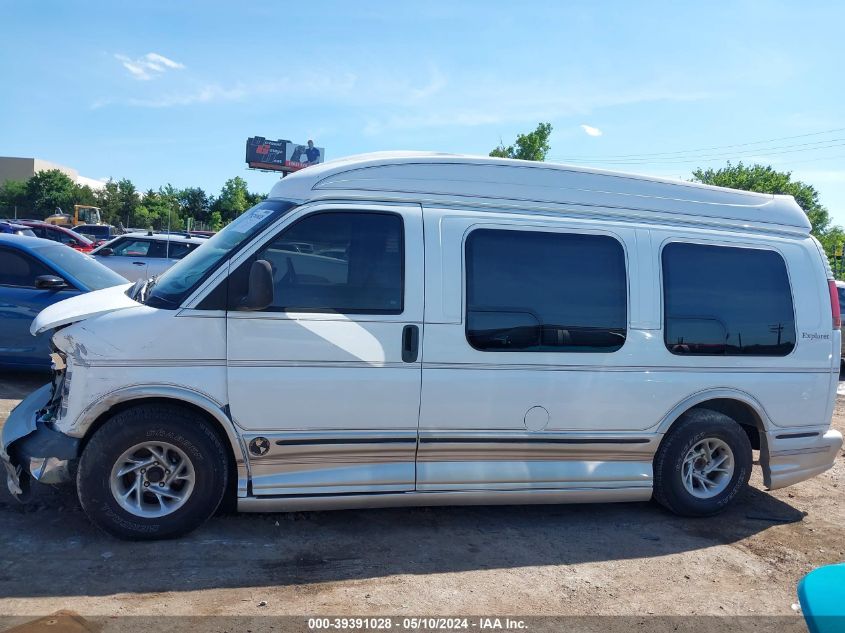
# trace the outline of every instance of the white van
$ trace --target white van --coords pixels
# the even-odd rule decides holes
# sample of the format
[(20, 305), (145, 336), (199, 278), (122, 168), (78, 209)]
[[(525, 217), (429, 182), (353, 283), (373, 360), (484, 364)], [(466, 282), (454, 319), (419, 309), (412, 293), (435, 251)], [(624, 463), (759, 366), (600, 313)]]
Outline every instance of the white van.
[(405, 505), (657, 501), (677, 514), (699, 516), (722, 511), (748, 483), (755, 449), (767, 488), (785, 487), (830, 469), (843, 438), (830, 427), (839, 367), (839, 309), (833, 277), (804, 213), (791, 198), (572, 167), (463, 156), (403, 153), (362, 156), (311, 167), (280, 181), (268, 197), (155, 280), (82, 295), (47, 308), (33, 322), (32, 333), (55, 329), (55, 379), (16, 407), (2, 433), (10, 490), (22, 496), (30, 477), (51, 484), (75, 479), (82, 506), (96, 525), (119, 537), (142, 539), (179, 535), (199, 526), (231, 494), (241, 511), (276, 511)]

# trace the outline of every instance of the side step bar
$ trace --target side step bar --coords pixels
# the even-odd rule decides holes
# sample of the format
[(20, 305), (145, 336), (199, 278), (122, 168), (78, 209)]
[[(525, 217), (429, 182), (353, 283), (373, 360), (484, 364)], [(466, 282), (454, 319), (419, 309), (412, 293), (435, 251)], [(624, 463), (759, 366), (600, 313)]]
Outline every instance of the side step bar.
[(648, 501), (652, 495), (652, 485), (648, 485), (619, 488), (599, 488), (519, 490), (481, 490), (434, 492), (374, 493), (336, 495), (249, 497), (237, 499), (237, 507), (239, 512), (281, 512), (424, 506), (459, 505), (510, 505), (533, 504), (596, 503)]

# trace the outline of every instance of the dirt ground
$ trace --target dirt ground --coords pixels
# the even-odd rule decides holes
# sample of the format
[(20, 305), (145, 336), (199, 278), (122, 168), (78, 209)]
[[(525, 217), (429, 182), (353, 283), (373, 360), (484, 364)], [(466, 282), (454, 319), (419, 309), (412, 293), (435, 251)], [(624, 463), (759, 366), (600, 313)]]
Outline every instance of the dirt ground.
[[(146, 615), (385, 614), (394, 615), (458, 614), (783, 615), (798, 619), (792, 608), (798, 579), (816, 566), (845, 560), (845, 459), (840, 455), (832, 471), (782, 491), (764, 492), (758, 471), (744, 497), (726, 513), (711, 519), (688, 520), (673, 516), (651, 503), (596, 505), (406, 509), (217, 516), (196, 532), (179, 540), (144, 544), (119, 542), (98, 532), (87, 521), (71, 492), (42, 487), (31, 505), (21, 507), (4, 489), (0, 493), (0, 615), (36, 616), (67, 608), (89, 616)], [(45, 380), (0, 374), (0, 421), (5, 421), (11, 405)], [(845, 432), (845, 396), (840, 396), (833, 425)]]

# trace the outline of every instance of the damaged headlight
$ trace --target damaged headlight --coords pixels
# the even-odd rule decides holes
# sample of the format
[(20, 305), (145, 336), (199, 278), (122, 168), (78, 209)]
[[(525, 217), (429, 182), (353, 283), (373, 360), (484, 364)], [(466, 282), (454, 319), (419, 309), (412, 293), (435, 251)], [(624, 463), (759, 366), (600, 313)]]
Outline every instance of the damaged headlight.
[(61, 391), (59, 413), (59, 418), (64, 418), (66, 415), (68, 407), (68, 403), (69, 393), (72, 375), (71, 369), (68, 367), (65, 371)]
[(66, 358), (64, 354), (60, 352), (54, 352), (50, 354), (51, 362), (51, 368), (53, 372), (63, 371), (66, 367)]
[(50, 356), (53, 373), (52, 396), (49, 404), (47, 408), (47, 413), (48, 419), (52, 417), (51, 413), (57, 413), (56, 417), (60, 418), (64, 417), (67, 411), (69, 390), (71, 378), (71, 368), (68, 364), (66, 355), (59, 351), (54, 351)]

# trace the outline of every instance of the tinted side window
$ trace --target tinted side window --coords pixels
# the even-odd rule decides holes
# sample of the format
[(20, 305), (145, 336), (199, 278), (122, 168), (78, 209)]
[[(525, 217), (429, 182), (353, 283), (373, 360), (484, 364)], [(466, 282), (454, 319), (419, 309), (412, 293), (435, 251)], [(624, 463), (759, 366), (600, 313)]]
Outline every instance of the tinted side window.
[(77, 245), (82, 246), (82, 242), (71, 235), (62, 231), (57, 231), (54, 238), (55, 240), (67, 245)]
[(837, 287), (838, 297), (840, 308), (840, 313), (845, 315), (845, 287)]
[(60, 230), (54, 229), (52, 230), (41, 227), (31, 227), (34, 232), (40, 237), (68, 245), (79, 243), (71, 235)]
[(171, 241), (166, 251), (167, 256), (171, 259), (180, 259), (196, 248), (198, 244)]
[(166, 242), (162, 241), (152, 241), (145, 257), (152, 258), (164, 258), (167, 256), (167, 252), (168, 246)]
[(148, 256), (151, 246), (151, 242), (147, 240), (129, 239), (125, 239), (120, 241), (112, 247), (113, 251), (113, 256), (144, 257)]
[(41, 263), (30, 257), (12, 250), (0, 249), (0, 285), (23, 287), (34, 287), (36, 276), (55, 274)]
[(471, 232), (466, 243), (467, 295), (467, 339), (474, 348), (487, 351), (576, 352), (612, 352), (622, 347), (626, 338), (627, 316), (627, 284), (624, 252), (620, 243), (610, 236), (482, 229)]
[(400, 314), (403, 309), (404, 249), (402, 219), (399, 215), (384, 213), (326, 212), (308, 216), (290, 226), (254, 257), (243, 265), (230, 281), (233, 285), (228, 297), (235, 302), (245, 294), (249, 267), (256, 258), (271, 262), (274, 282), (274, 303), (267, 311), (333, 312), (351, 314)]
[(671, 243), (664, 248), (662, 256), (664, 299), (665, 344), (674, 354), (781, 356), (789, 354), (794, 347), (796, 338), (791, 290), (784, 260), (776, 251), (680, 243)]
[(61, 238), (62, 232), (57, 230), (42, 229), (43, 232), (41, 234), (37, 233), (35, 228), (30, 227), (38, 236), (53, 241), (57, 242), (61, 242)]
[(111, 227), (107, 226), (93, 225), (78, 226), (74, 230), (83, 234), (93, 235), (99, 238), (108, 238), (111, 234)]

